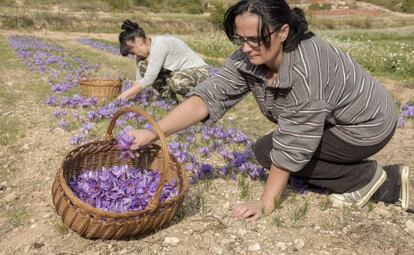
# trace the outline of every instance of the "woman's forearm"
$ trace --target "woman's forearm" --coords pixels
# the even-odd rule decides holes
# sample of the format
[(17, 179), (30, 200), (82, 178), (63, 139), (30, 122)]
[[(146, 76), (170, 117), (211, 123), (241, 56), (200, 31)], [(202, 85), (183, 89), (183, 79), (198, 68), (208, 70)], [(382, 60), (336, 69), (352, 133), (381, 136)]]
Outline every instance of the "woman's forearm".
[(168, 115), (158, 122), (163, 132), (167, 135), (173, 134), (194, 124), (204, 119), (208, 116), (208, 109), (205, 103), (200, 97), (196, 96), (192, 96), (172, 110)]
[(117, 98), (118, 99), (128, 99), (133, 97), (143, 90), (143, 89), (139, 84), (135, 84), (130, 88), (121, 93)]
[(143, 90), (143, 89), (139, 84), (135, 84), (130, 88), (128, 90), (128, 95), (129, 97), (133, 97)]
[(270, 168), (268, 177), (261, 197), (261, 200), (267, 204), (274, 205), (274, 203), (280, 199), (281, 195), (285, 188), (290, 174), (290, 171), (282, 169), (272, 164), (271, 168)]

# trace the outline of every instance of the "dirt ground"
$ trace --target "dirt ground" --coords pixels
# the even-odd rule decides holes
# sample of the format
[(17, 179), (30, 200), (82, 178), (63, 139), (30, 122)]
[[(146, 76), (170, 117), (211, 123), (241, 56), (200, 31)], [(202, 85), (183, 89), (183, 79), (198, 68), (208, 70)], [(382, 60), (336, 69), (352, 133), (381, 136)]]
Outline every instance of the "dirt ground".
[[(39, 78), (26, 69), (11, 67), (0, 69), (0, 84), (16, 101), (17, 107), (10, 109), (0, 100), (0, 115), (20, 120), (24, 124), (20, 128), (24, 134), (10, 145), (0, 147), (0, 254), (258, 254), (401, 254), (414, 254), (414, 215), (401, 211), (398, 206), (386, 205), (382, 203), (369, 205), (361, 209), (347, 208), (332, 208), (326, 205), (326, 195), (309, 192), (301, 194), (288, 190), (286, 199), (278, 210), (269, 216), (256, 222), (240, 221), (228, 216), (234, 204), (241, 202), (239, 198), (240, 190), (236, 181), (216, 179), (208, 186), (191, 187), (184, 206), (185, 218), (179, 222), (176, 218), (168, 227), (135, 239), (118, 241), (99, 240), (95, 241), (82, 238), (63, 225), (52, 204), (51, 189), (54, 176), (62, 161), (64, 156), (71, 148), (67, 143), (69, 134), (54, 125), (52, 109), (42, 104), (27, 88), (32, 84), (31, 80)], [(404, 163), (411, 168), (411, 184), (414, 188), (414, 127), (408, 127), (403, 129), (398, 129), (393, 139), (383, 150), (374, 157), (382, 164)], [(402, 87), (393, 81), (385, 80), (384, 83), (394, 96), (405, 102), (413, 98), (414, 90)], [(260, 196), (263, 183), (250, 181), (250, 197), (255, 198)], [(204, 205), (196, 208), (195, 201), (197, 190), (201, 187), (204, 191)], [(224, 122), (234, 118), (232, 114), (224, 116)], [(414, 204), (414, 193), (411, 191), (411, 204)]]

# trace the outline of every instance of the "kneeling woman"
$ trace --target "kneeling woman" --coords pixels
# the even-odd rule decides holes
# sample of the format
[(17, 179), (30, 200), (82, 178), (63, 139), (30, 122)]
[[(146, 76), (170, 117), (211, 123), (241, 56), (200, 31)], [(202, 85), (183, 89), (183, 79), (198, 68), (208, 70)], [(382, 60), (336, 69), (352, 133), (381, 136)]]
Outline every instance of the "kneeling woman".
[(197, 55), (194, 51), (181, 40), (171, 35), (164, 35), (151, 37), (147, 37), (143, 29), (136, 23), (126, 19), (121, 28), (124, 30), (119, 34), (120, 51), (123, 56), (127, 56), (131, 54), (135, 56), (137, 65), (136, 80), (136, 84), (121, 94), (117, 99), (125, 99), (133, 97), (146, 87), (152, 85), (154, 89), (158, 91), (161, 96), (176, 98), (177, 95), (185, 95), (196, 85), (208, 77), (208, 66), (201, 57)]
[[(187, 95), (188, 99), (174, 109), (158, 123), (167, 136), (202, 120), (208, 124), (217, 121), (232, 107), (252, 92), (262, 113), (276, 125), (274, 131), (261, 137), (252, 147), (258, 162), (270, 170), (262, 195), (258, 199), (235, 206), (233, 217), (258, 219), (262, 214), (269, 214), (274, 208), (274, 202), (279, 200), (290, 176), (302, 179), (305, 183), (324, 188), (331, 192), (329, 199), (337, 206), (355, 205), (361, 207), (371, 199), (391, 203), (399, 203), (405, 211), (409, 206), (409, 167), (402, 165), (391, 165), (383, 167), (374, 160), (366, 160), (382, 149), (391, 139), (395, 131), (397, 120), (395, 102), (385, 88), (346, 53), (316, 36), (310, 31), (303, 10), (296, 8), (291, 9), (285, 0), (243, 0), (231, 7), (225, 15), (224, 26), (226, 34), (230, 40), (241, 47), (227, 59), (218, 73), (197, 86)], [(135, 138), (132, 149), (145, 146), (158, 138), (150, 129), (129, 131)], [(242, 112), (247, 115), (252, 113)]]

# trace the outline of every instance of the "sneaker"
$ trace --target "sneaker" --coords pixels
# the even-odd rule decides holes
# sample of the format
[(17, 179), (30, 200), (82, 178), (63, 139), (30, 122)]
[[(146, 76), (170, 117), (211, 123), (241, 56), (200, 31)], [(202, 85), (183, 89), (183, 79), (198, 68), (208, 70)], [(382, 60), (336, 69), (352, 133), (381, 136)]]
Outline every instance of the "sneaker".
[(410, 187), (409, 178), (409, 167), (404, 165), (399, 165), (399, 169), (398, 169), (400, 177), (401, 183), (401, 188), (400, 192), (399, 201), (403, 210), (407, 210), (409, 207), (409, 185)]
[(376, 171), (372, 180), (368, 184), (356, 191), (347, 193), (339, 194), (332, 194), (328, 197), (334, 207), (353, 206), (360, 208), (364, 206), (384, 182), (386, 179), (387, 175), (383, 168), (378, 164)]

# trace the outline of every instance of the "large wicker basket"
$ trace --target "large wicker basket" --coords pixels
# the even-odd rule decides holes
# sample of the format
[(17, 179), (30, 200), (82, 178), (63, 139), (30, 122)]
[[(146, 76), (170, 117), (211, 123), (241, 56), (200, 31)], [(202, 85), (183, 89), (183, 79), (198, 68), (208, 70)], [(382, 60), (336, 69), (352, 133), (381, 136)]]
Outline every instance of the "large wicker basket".
[(81, 95), (85, 97), (93, 97), (93, 96), (97, 98), (98, 102), (103, 102), (106, 100), (110, 100), (115, 98), (121, 93), (122, 85), (122, 79), (115, 80), (105, 79), (80, 79), (80, 87)]
[[(107, 130), (107, 140), (87, 143), (71, 151), (64, 160), (55, 178), (52, 189), (53, 203), (59, 215), (67, 226), (85, 238), (96, 239), (117, 239), (135, 236), (151, 230), (156, 229), (169, 222), (182, 204), (189, 185), (188, 175), (183, 170), (181, 165), (169, 154), (164, 134), (154, 119), (140, 108), (124, 108), (116, 113), (111, 121)], [(140, 150), (137, 158), (126, 162), (131, 166), (135, 166), (152, 171), (160, 171), (161, 179), (154, 196), (149, 202), (147, 207), (141, 211), (132, 211), (121, 213), (105, 211), (93, 207), (83, 202), (75, 196), (68, 184), (69, 180), (86, 169), (97, 170), (104, 166), (108, 167), (126, 163), (119, 158), (121, 152), (118, 148), (116, 140), (112, 137), (112, 131), (116, 121), (121, 115), (128, 112), (136, 112), (146, 117), (160, 137), (160, 146), (153, 144), (147, 148)], [(165, 183), (173, 180), (177, 181), (178, 194), (168, 200), (160, 202), (161, 193)]]

